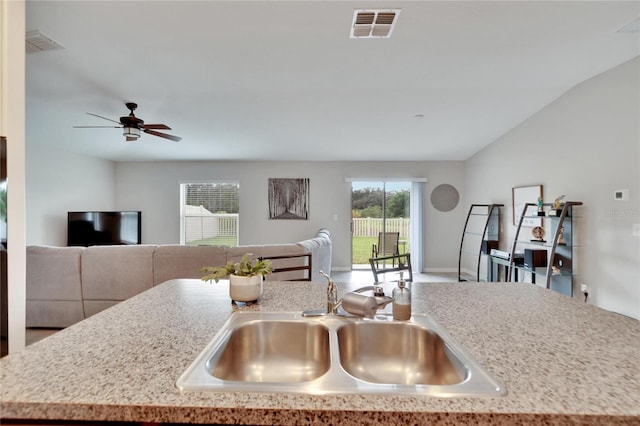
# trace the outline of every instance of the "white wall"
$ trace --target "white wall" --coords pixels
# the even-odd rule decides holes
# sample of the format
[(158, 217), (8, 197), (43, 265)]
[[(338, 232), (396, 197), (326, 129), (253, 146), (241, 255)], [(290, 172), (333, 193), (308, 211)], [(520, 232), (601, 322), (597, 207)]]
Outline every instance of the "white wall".
[[(232, 180), (240, 182), (240, 244), (285, 243), (309, 238), (322, 226), (332, 231), (333, 249), (332, 266), (343, 271), (351, 268), (351, 242), (350, 229), (351, 207), (351, 187), (346, 178), (384, 177), (389, 178), (428, 178), (425, 193), (425, 268), (455, 271), (457, 267), (459, 236), (465, 213), (463, 203), (449, 213), (436, 212), (428, 202), (431, 189), (442, 183), (448, 183), (458, 188), (463, 198), (464, 166), (462, 162), (212, 162), (120, 162), (116, 168), (116, 209), (141, 210), (143, 215), (142, 239), (144, 243), (162, 244), (179, 242), (179, 182), (210, 180)], [(268, 179), (269, 178), (310, 178), (310, 212), (308, 220), (269, 220), (267, 206)]]
[[(506, 236), (503, 248), (508, 249), (506, 242), (512, 243), (515, 230), (511, 223), (511, 189), (515, 186), (542, 184), (545, 201), (550, 202), (558, 195), (565, 194), (568, 200), (584, 202), (584, 206), (576, 208), (579, 215), (577, 265), (579, 276), (574, 285), (574, 292), (581, 298), (580, 283), (586, 283), (591, 287), (590, 300), (597, 306), (640, 319), (640, 237), (632, 235), (633, 224), (640, 224), (640, 109), (639, 62), (637, 58), (580, 84), (467, 161), (466, 166), (466, 191), (468, 203), (495, 202), (505, 204), (506, 219), (503, 223)], [(613, 201), (613, 191), (619, 189), (629, 189), (629, 202)]]
[(28, 144), (26, 150), (27, 176), (26, 183), (27, 203), (27, 244), (66, 246), (67, 234), (67, 212), (77, 210), (115, 210), (115, 162), (52, 149), (36, 144)]

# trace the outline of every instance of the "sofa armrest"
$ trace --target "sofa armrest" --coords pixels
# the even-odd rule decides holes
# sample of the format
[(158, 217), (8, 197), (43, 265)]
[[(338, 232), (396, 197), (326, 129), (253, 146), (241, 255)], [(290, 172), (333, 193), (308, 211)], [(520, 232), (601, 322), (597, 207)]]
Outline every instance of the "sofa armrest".
[(73, 324), (85, 318), (82, 301), (81, 274), (81, 255), (84, 249), (83, 247), (66, 247), (28, 246), (26, 250), (26, 327), (41, 327), (62, 328)]
[(329, 229), (323, 228), (317, 232), (316, 237), (296, 243), (307, 250), (307, 251), (312, 253), (313, 262), (312, 267), (312, 281), (324, 281), (322, 276), (320, 275), (320, 271), (324, 271), (327, 275), (331, 273), (332, 249), (331, 235)]

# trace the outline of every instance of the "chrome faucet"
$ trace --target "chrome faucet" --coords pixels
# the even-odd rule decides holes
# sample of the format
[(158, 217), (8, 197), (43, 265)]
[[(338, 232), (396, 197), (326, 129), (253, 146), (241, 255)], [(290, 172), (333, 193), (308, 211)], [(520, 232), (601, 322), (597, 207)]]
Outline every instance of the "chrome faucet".
[(336, 314), (340, 303), (337, 296), (337, 289), (333, 280), (329, 275), (324, 272), (325, 271), (319, 270), (320, 274), (325, 277), (328, 281), (327, 294), (327, 314)]
[[(319, 273), (328, 280), (327, 290), (327, 309), (326, 313), (319, 313), (315, 311), (307, 311), (303, 312), (303, 316), (311, 316), (329, 314), (338, 314), (338, 308), (342, 305), (343, 310), (354, 315), (373, 318), (378, 309), (384, 308), (388, 304), (392, 302), (393, 298), (384, 295), (384, 292), (381, 286), (366, 286), (347, 293), (342, 300), (338, 300), (337, 293), (337, 289), (334, 280), (327, 274), (323, 270)], [(373, 297), (354, 296), (369, 290), (373, 290)]]

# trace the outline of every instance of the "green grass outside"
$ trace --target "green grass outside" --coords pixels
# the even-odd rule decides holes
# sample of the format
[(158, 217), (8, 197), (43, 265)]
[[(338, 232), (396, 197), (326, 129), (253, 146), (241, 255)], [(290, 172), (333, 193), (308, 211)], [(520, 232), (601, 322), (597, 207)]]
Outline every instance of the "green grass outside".
[[(356, 265), (369, 265), (369, 259), (372, 254), (372, 245), (378, 242), (378, 237), (352, 237), (352, 251), (353, 255), (352, 263)], [(399, 250), (400, 254), (407, 252), (407, 249), (401, 239)]]
[(216, 237), (188, 242), (186, 244), (191, 246), (202, 245), (216, 245), (233, 246), (237, 246), (236, 236), (220, 236)]
[(353, 237), (352, 240), (353, 260), (353, 264), (364, 264), (368, 265), (372, 252), (372, 245), (377, 243), (377, 237)]

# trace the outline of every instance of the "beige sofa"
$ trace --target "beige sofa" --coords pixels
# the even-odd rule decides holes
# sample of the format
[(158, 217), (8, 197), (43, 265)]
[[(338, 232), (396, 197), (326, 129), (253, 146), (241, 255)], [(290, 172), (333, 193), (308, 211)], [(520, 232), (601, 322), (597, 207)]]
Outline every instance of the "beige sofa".
[[(245, 253), (252, 253), (252, 258), (306, 253), (311, 253), (312, 270), (311, 281), (324, 281), (318, 271), (331, 271), (331, 246), (330, 231), (321, 228), (313, 238), (296, 243), (231, 247), (216, 246), (150, 245), (72, 247), (27, 246), (26, 303), (26, 327), (39, 327), (60, 328), (68, 326), (163, 282), (177, 278), (200, 278), (200, 267), (222, 265), (229, 261), (237, 262)], [(286, 279), (276, 274), (269, 274), (267, 280)]]

